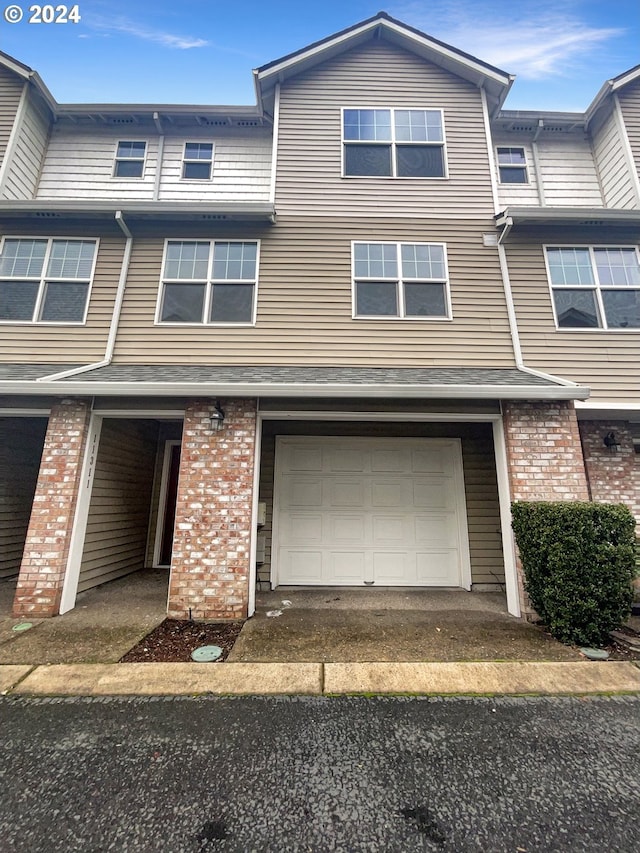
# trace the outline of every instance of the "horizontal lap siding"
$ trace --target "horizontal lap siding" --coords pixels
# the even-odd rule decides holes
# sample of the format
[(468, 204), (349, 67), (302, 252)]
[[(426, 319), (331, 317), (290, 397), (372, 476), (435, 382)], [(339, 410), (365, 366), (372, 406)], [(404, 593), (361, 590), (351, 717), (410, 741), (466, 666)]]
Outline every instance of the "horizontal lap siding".
[[(551, 297), (544, 261), (543, 243), (570, 246), (590, 243), (583, 230), (559, 239), (557, 234), (549, 233), (543, 238), (521, 239), (507, 245), (507, 256), (524, 359), (527, 366), (552, 373), (591, 387), (591, 401), (601, 400), (640, 403), (640, 331), (563, 331), (555, 329)], [(629, 244), (614, 235), (609, 242), (601, 238), (600, 245)]]
[(41, 363), (79, 363), (100, 360), (104, 355), (106, 344), (124, 252), (124, 239), (102, 238), (99, 243), (99, 250), (95, 274), (90, 296), (89, 308), (86, 325), (80, 326), (63, 325), (57, 326), (26, 324), (0, 324), (0, 362), (31, 362), (37, 352), (37, 361)]
[[(162, 177), (159, 196), (161, 201), (200, 200), (204, 201), (265, 202), (269, 201), (271, 166), (271, 130), (264, 129), (259, 132), (254, 131), (243, 137), (236, 132), (216, 132), (215, 136), (192, 135), (183, 137), (166, 137), (164, 146)], [(212, 181), (182, 181), (182, 163), (185, 142), (194, 140), (212, 142), (214, 150)]]
[(97, 459), (79, 580), (78, 591), (85, 590), (144, 567), (156, 454), (158, 427), (155, 422), (104, 420)]
[(37, 480), (47, 424), (46, 418), (0, 418), (0, 579), (17, 575), (19, 571)]
[[(356, 48), (282, 85), (277, 160), (276, 204), (279, 214), (296, 213), (332, 216), (341, 212), (417, 216), (439, 213), (458, 216), (491, 215), (493, 208), (489, 162), (480, 91), (477, 87), (407, 52), (380, 41)], [(449, 179), (397, 179), (341, 178), (341, 108), (370, 106), (444, 109)]]
[(333, 426), (328, 425), (321, 432), (316, 425), (300, 423), (294, 425), (266, 425), (262, 446), (259, 499), (266, 503), (266, 524), (259, 530), (265, 537), (265, 563), (258, 566), (258, 577), (261, 585), (269, 583), (271, 569), (275, 443), (275, 434), (393, 436), (458, 437), (462, 439), (463, 464), (472, 579), (473, 584), (504, 584), (504, 566), (501, 542), (501, 531), (495, 460), (490, 425), (471, 426), (396, 424), (355, 424), (345, 423)]
[(496, 180), (498, 184), (499, 199), (501, 208), (508, 205), (539, 205), (539, 199), (538, 186), (532, 145), (529, 139), (524, 139), (513, 134), (498, 131), (494, 131), (493, 136), (494, 147), (518, 147), (524, 149), (527, 167), (528, 184), (500, 184), (499, 179), (499, 172), (496, 151)]
[(612, 208), (632, 208), (636, 206), (636, 198), (628, 163), (615, 113), (611, 113), (594, 134), (594, 152), (602, 186), (606, 206)]
[(0, 68), (0, 164), (1, 164), (5, 154), (8, 142), (10, 137), (21, 96), (24, 82), (7, 70)]
[(636, 168), (640, 177), (640, 81), (635, 81), (623, 89), (619, 94), (620, 105)]
[(24, 113), (20, 136), (14, 149), (11, 166), (8, 173), (4, 192), (4, 196), (9, 199), (32, 199), (35, 194), (49, 134), (49, 121), (33, 102), (29, 102)]
[(601, 206), (603, 201), (590, 143), (587, 139), (568, 134), (564, 136), (560, 133), (554, 136), (551, 130), (546, 136), (544, 131), (538, 142), (539, 163), (544, 192), (545, 203), (550, 206)]
[[(501, 367), (513, 366), (513, 356), (496, 248), (482, 246), (482, 228), (475, 223), (371, 220), (280, 219), (275, 229), (224, 231), (226, 239), (249, 239), (262, 236), (257, 326), (248, 328), (153, 326), (159, 284), (163, 243), (160, 239), (136, 240), (115, 355), (116, 361), (133, 363), (282, 364), (409, 366), (447, 365)], [(447, 242), (454, 321), (353, 320), (351, 290), (351, 240), (394, 240)], [(487, 220), (484, 231), (494, 231), (493, 223)]]

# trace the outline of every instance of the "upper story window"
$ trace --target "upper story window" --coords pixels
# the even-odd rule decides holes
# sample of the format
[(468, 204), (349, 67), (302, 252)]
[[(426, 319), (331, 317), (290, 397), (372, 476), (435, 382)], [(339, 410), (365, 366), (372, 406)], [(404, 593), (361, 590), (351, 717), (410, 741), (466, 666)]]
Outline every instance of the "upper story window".
[(392, 317), (412, 319), (449, 319), (451, 315), (445, 244), (409, 243), (373, 243), (355, 242), (353, 246), (354, 317)]
[(166, 246), (157, 317), (159, 323), (182, 324), (224, 324), (249, 325), (255, 322), (258, 257), (258, 243), (254, 241), (243, 242), (233, 241), (179, 241), (169, 240)]
[(640, 328), (640, 262), (637, 249), (632, 247), (605, 248), (601, 247), (546, 247), (546, 256), (549, 279), (552, 291), (557, 328), (596, 329), (631, 329)]
[(497, 147), (497, 157), (500, 181), (503, 184), (511, 183), (520, 184), (524, 184), (528, 183), (528, 176), (525, 152), (523, 147)]
[(94, 272), (97, 244), (97, 240), (5, 238), (0, 259), (0, 321), (36, 323), (85, 323), (90, 287)]
[(117, 145), (113, 176), (120, 178), (142, 178), (144, 174), (144, 170), (146, 153), (146, 141), (119, 141)]
[(441, 110), (411, 109), (391, 109), (344, 109), (343, 116), (344, 176), (357, 176), (423, 178), (446, 178), (446, 167), (443, 114)]
[(185, 142), (182, 171), (182, 178), (189, 180), (210, 180), (212, 176), (213, 143), (189, 142)]

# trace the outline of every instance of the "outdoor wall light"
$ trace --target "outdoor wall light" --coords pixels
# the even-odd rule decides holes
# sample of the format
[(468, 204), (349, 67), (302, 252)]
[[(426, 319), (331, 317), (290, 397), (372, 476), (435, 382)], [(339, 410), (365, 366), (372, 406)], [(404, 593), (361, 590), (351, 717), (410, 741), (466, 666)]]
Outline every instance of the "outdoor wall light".
[(219, 401), (216, 401), (214, 410), (210, 417), (211, 431), (214, 432), (220, 431), (222, 429), (225, 417), (225, 413), (221, 407)]
[(615, 453), (619, 448), (619, 444), (613, 431), (610, 431), (604, 436), (603, 441), (604, 445), (608, 448), (611, 453)]

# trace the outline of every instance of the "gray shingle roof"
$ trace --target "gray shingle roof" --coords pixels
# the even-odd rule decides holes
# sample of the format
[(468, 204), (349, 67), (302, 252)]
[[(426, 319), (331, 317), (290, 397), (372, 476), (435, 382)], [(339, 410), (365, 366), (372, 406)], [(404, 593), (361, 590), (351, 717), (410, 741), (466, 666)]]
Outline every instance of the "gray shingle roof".
[(66, 364), (54, 363), (50, 364), (34, 363), (0, 363), (0, 380), (12, 380), (19, 381), (32, 380), (82, 366), (79, 364)]

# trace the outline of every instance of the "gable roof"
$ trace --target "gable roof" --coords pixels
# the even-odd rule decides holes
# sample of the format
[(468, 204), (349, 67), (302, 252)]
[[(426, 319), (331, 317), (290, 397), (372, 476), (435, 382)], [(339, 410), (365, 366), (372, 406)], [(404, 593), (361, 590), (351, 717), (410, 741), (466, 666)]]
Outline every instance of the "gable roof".
[(376, 39), (384, 39), (485, 89), (493, 112), (500, 108), (514, 80), (514, 76), (393, 18), (385, 12), (380, 12), (375, 16), (301, 49), (264, 65), (254, 70), (254, 81), (259, 105), (273, 101), (273, 91), (276, 84), (305, 71), (352, 48)]
[(586, 111), (587, 122), (591, 121), (595, 114), (605, 101), (609, 95), (614, 94), (631, 83), (640, 79), (640, 65), (636, 65), (628, 70), (613, 78), (608, 80), (604, 83)]

